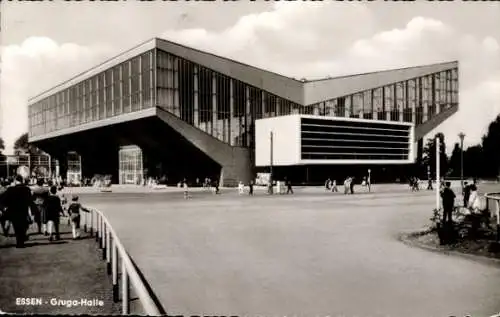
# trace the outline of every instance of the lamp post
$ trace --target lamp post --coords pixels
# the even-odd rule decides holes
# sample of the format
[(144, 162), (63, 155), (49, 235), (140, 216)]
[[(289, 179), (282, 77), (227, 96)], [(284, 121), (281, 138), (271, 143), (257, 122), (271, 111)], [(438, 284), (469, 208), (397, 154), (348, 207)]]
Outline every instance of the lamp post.
[(270, 172), (269, 183), (270, 181), (269, 188), (269, 194), (273, 194), (273, 131), (270, 131)]
[(367, 185), (370, 193), (371, 191), (371, 169), (368, 169), (368, 174)]
[(459, 136), (460, 140), (461, 151), (460, 166), (460, 174), (462, 194), (464, 193), (464, 184), (463, 167), (463, 143), (465, 135), (464, 133), (460, 132), (458, 136)]
[(439, 136), (437, 136), (435, 141), (436, 151), (436, 209), (439, 210), (440, 208), (440, 189), (441, 185), (440, 176), (440, 141)]

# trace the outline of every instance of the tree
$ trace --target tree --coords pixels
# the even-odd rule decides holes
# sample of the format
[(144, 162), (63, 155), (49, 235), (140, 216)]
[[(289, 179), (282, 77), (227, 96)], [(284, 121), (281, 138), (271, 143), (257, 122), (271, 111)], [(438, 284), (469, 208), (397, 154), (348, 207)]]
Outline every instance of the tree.
[(468, 148), (464, 153), (464, 175), (471, 177), (477, 178), (484, 175), (485, 172), (483, 166), (484, 166), (483, 161), (484, 161), (483, 152), (481, 145), (476, 145)]
[(449, 167), (450, 175), (455, 177), (459, 177), (461, 173), (461, 149), (459, 143), (455, 143), (449, 162)]
[(14, 146), (14, 154), (17, 155), (23, 154), (38, 155), (43, 154), (43, 151), (42, 151), (33, 145), (29, 144), (28, 139), (28, 133), (25, 133), (22, 135), (15, 141)]
[(483, 136), (482, 141), (482, 152), (484, 160), (483, 160), (485, 171), (485, 177), (497, 177), (500, 173), (500, 114), (494, 121), (490, 123), (487, 133)]
[(441, 176), (447, 175), (448, 167), (448, 158), (446, 154), (446, 147), (444, 135), (441, 133), (437, 133), (434, 138), (428, 139), (426, 144), (423, 150), (423, 162), (425, 165), (430, 167), (431, 175), (435, 176), (436, 170), (436, 137), (440, 138), (440, 172)]

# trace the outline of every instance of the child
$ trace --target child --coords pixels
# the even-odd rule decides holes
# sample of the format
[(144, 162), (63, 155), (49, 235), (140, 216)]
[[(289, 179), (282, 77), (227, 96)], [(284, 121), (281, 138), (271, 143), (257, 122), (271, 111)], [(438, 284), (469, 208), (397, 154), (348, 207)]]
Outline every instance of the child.
[(54, 230), (55, 232), (55, 239), (59, 241), (60, 237), (59, 228), (60, 216), (64, 214), (60, 198), (57, 195), (57, 187), (53, 185), (50, 189), (50, 194), (46, 200), (46, 214), (47, 222), (49, 237), (49, 241), (53, 241)]
[(69, 206), (68, 209), (68, 213), (70, 216), (72, 223), (72, 229), (73, 239), (79, 239), (80, 237), (80, 210), (89, 213), (90, 211), (82, 206), (78, 201), (78, 195), (77, 197), (76, 195), (72, 197), (72, 202)]

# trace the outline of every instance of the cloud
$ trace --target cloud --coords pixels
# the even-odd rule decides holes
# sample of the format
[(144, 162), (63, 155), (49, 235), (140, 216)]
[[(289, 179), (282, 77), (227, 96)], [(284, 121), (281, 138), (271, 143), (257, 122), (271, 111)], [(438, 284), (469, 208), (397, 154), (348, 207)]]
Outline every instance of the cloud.
[(88, 46), (82, 46), (72, 43), (59, 44), (47, 37), (29, 37), (20, 45), (11, 45), (0, 48), (1, 56), (1, 61), (0, 65), (2, 73), (0, 80), (0, 85), (2, 92), (0, 96), (1, 111), (0, 120), (0, 133), (7, 146), (6, 152), (11, 152), (13, 143), (20, 135), (27, 131), (27, 105), (28, 99), (66, 80), (108, 58), (113, 51), (110, 47), (102, 45)]
[(313, 5), (297, 3), (284, 3), (275, 6), (273, 11), (242, 17), (235, 25), (220, 32), (209, 32), (202, 30), (168, 30), (162, 35), (167, 39), (179, 42), (296, 78), (316, 78), (412, 66), (456, 60), (460, 63), (460, 111), (431, 133), (442, 132), (446, 135), (449, 152), (458, 138), (457, 134), (462, 131), (467, 134), (465, 145), (473, 145), (479, 142), (489, 123), (500, 111), (500, 43), (492, 36), (480, 37), (473, 34), (466, 34), (439, 20), (416, 15), (399, 28), (375, 31), (374, 20), (365, 5), (341, 6), (330, 3), (317, 3)]
[[(445, 133), (449, 149), (458, 139), (457, 135), (462, 129), (467, 135), (465, 145), (476, 144), (494, 116), (500, 113), (500, 44), (497, 37), (487, 34), (479, 36), (475, 33), (465, 34), (460, 28), (437, 19), (416, 15), (395, 28), (381, 30), (376, 21), (382, 17), (374, 16), (368, 5), (353, 3), (348, 6), (333, 2), (304, 3), (300, 2), (286, 3), (279, 2), (266, 12), (248, 14), (238, 19), (232, 26), (216, 31), (211, 31), (201, 26), (188, 29), (170, 28), (161, 35), (167, 39), (297, 78), (314, 78), (341, 75), (454, 60), (460, 61), (460, 111), (434, 131)], [(0, 98), (2, 111), (0, 132), (8, 145), (27, 129), (26, 104), (28, 98), (95, 65), (116, 53), (114, 49), (101, 45), (84, 46), (70, 43), (57, 43), (49, 38), (32, 37), (19, 44), (1, 48), (2, 62), (1, 94)], [(121, 52), (129, 47), (120, 47)], [(468, 21), (475, 24), (481, 21)]]

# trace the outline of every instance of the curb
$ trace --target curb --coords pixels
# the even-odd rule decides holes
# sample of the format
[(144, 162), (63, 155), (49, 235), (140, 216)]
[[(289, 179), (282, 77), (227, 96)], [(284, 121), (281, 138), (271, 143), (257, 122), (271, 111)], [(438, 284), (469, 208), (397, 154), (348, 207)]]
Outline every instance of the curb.
[(464, 258), (473, 261), (488, 265), (492, 265), (500, 268), (500, 259), (493, 258), (479, 255), (471, 254), (459, 251), (451, 250), (443, 248), (431, 246), (420, 242), (413, 238), (430, 233), (430, 230), (422, 230), (420, 231), (399, 234), (398, 239), (400, 241), (406, 245), (412, 247), (417, 247), (421, 249), (450, 256), (456, 256)]

